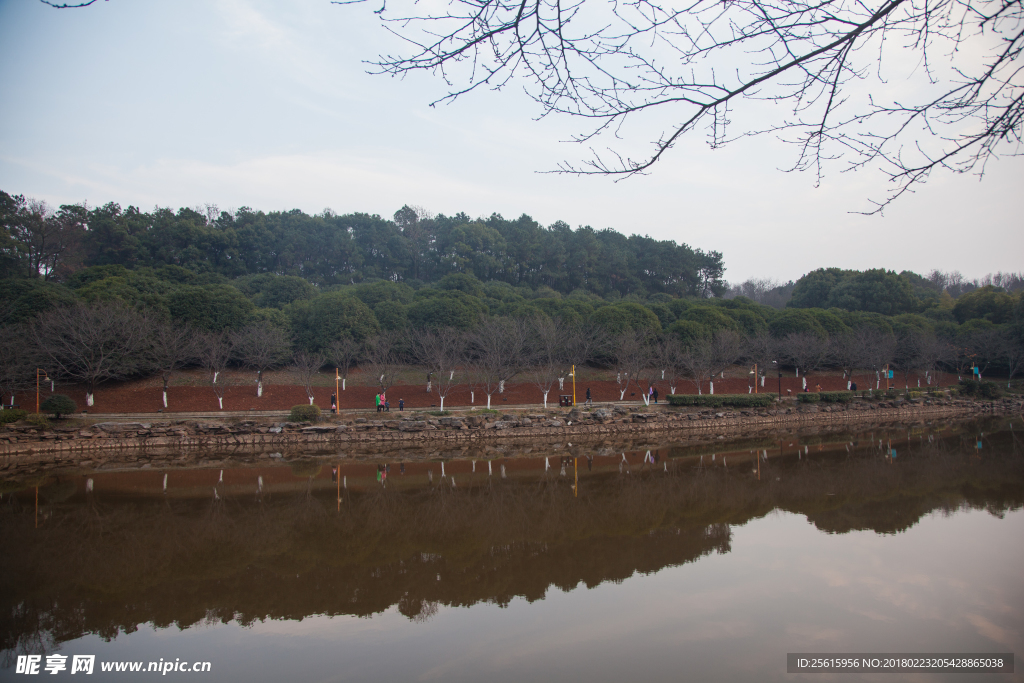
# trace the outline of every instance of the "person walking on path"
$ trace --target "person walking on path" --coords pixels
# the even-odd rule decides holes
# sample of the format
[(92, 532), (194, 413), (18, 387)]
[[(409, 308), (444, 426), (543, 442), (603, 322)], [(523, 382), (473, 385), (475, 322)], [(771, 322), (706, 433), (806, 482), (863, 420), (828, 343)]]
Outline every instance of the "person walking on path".
[(400, 398), (399, 403), (399, 409), (400, 411), (404, 411), (404, 398)]
[(652, 386), (652, 396), (655, 404), (659, 403), (658, 402), (658, 392), (656, 388)]
[(331, 398), (331, 412), (333, 413), (337, 413), (337, 395), (332, 393)]
[(585, 403), (588, 404), (592, 405), (591, 389), (588, 387), (586, 390), (586, 399)]
[(381, 396), (378, 392), (375, 396), (375, 401), (376, 411), (380, 413), (381, 407)]

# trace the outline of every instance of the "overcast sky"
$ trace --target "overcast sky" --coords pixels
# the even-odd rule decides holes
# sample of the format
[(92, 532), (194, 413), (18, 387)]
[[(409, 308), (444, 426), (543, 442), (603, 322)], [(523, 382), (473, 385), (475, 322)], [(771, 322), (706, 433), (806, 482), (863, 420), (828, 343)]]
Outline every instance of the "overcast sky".
[(579, 129), (576, 120), (534, 120), (539, 111), (520, 89), (478, 93), (447, 106), (427, 106), (444, 92), (443, 84), (426, 76), (403, 79), (367, 75), (365, 61), (392, 46), (366, 6), (340, 7), (323, 0), (296, 0), (286, 3), (257, 0), (109, 0), (81, 10), (54, 10), (34, 0), (0, 0), (0, 189), (58, 204), (86, 201), (91, 206), (112, 201), (145, 209), (216, 204), (221, 208), (377, 213), (388, 218), (405, 203), (437, 213), (516, 217), (525, 212), (546, 226), (557, 220), (684, 242), (699, 249), (722, 251), (731, 283), (758, 276), (787, 280), (819, 267), (959, 270), (969, 277), (1024, 269), (1024, 158), (1010, 158), (991, 165), (985, 179), (941, 173), (878, 218), (854, 214), (885, 193), (884, 178), (874, 173), (841, 174), (837, 166), (817, 189), (812, 175), (779, 171), (793, 161), (793, 149), (769, 137), (747, 139), (713, 151), (697, 136), (676, 146), (650, 175), (623, 180), (539, 174), (563, 161), (584, 158), (586, 150), (564, 140)]

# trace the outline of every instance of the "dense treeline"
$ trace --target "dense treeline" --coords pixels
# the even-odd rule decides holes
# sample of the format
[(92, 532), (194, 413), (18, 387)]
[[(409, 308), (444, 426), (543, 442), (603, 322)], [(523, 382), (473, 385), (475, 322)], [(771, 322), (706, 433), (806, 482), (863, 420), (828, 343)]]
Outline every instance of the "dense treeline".
[(587, 227), (574, 230), (561, 220), (545, 228), (526, 215), (512, 221), (495, 214), (485, 219), (473, 219), (465, 214), (429, 216), (405, 206), (390, 220), (362, 213), (339, 215), (328, 210), (312, 216), (298, 210), (265, 213), (244, 207), (231, 214), (208, 206), (203, 213), (194, 209), (157, 209), (149, 213), (111, 203), (91, 209), (76, 205), (63, 205), (55, 213), (42, 203), (0, 192), (0, 221), (5, 229), (0, 249), (4, 274), (40, 274), (46, 280), (65, 281), (81, 266), (119, 265), (126, 268), (178, 266), (199, 274), (216, 274), (230, 279), (259, 274), (298, 276), (319, 287), (379, 280), (407, 283), (415, 288), (453, 273), (468, 273), (483, 281), (499, 281), (518, 287), (547, 287), (564, 295), (578, 289), (604, 296), (665, 292), (674, 295), (706, 295), (724, 291), (722, 257), (671, 242)]
[[(219, 398), (224, 395), (225, 367), (242, 366), (252, 370), (259, 395), (266, 370), (291, 363), (305, 385), (327, 363), (343, 370), (363, 364), (385, 389), (402, 363), (428, 366), (441, 400), (454, 382), (470, 382), (490, 397), (512, 378), (531, 378), (545, 396), (568, 364), (612, 367), (644, 393), (656, 383), (673, 393), (686, 380), (699, 391), (712, 390), (712, 377), (736, 362), (757, 363), (760, 374), (785, 366), (803, 371), (897, 368), (905, 373), (978, 369), (1012, 376), (1020, 370), (1024, 345), (1024, 292), (1005, 291), (1021, 284), (1016, 274), (976, 288), (935, 271), (925, 278), (911, 272), (816, 270), (785, 286), (789, 299), (782, 308), (732, 292), (728, 299), (721, 278), (721, 257), (664, 242), (557, 226), (544, 230), (525, 217), (517, 221), (426, 218), (405, 206), (392, 222), (364, 216), (363, 229), (352, 216), (207, 212), (158, 210), (150, 215), (109, 205), (95, 210), (65, 205), (58, 212), (2, 193), (4, 231), (0, 236), (5, 296), (0, 306), (0, 392), (7, 396), (30, 380), (35, 366), (60, 379), (86, 384), (90, 395), (102, 381), (160, 373), (165, 383), (181, 367), (204, 367)], [(560, 271), (546, 266), (547, 253), (517, 261), (513, 228), (562, 252)], [(590, 259), (585, 244), (594, 244), (602, 275), (565, 273), (566, 263)], [(250, 253), (241, 236), (260, 224), (264, 240)], [(355, 245), (365, 238), (367, 244), (338, 257), (329, 243)], [(371, 224), (381, 228), (377, 239), (359, 232)], [(751, 295), (773, 291), (769, 286), (751, 287)], [(467, 241), (472, 234), (501, 240)], [(407, 251), (419, 239), (425, 248)], [(405, 253), (400, 269), (393, 256)]]

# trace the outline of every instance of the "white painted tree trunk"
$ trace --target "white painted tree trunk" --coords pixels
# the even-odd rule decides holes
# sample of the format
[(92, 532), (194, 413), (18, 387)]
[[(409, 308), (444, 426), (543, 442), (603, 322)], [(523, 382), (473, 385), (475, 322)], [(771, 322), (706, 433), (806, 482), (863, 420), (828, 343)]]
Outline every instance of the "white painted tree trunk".
[(807, 388), (806, 376), (802, 378), (802, 388), (805, 389)]
[(445, 465), (443, 461), (441, 463), (441, 475), (442, 479), (446, 476), (445, 471)]
[(559, 385), (559, 389), (560, 391), (564, 390), (564, 377), (559, 377), (558, 379)]
[(440, 409), (443, 413), (444, 409), (444, 398), (442, 395), (440, 398)]
[(55, 389), (55, 380), (51, 379), (51, 393), (54, 393)]
[(712, 395), (714, 394), (714, 390), (713, 381), (709, 381), (709, 394)]
[(506, 478), (506, 469), (504, 464), (502, 464), (500, 468), (501, 472), (501, 476), (503, 479)]
[(471, 392), (471, 403), (472, 405), (475, 401), (475, 394), (472, 390)]
[(314, 400), (314, 398), (313, 396), (309, 396), (309, 404), (312, 405)]
[(798, 367), (796, 368), (795, 369), (795, 376), (798, 377), (800, 376)]
[(257, 397), (262, 397), (263, 389), (263, 385), (262, 380), (258, 380), (257, 387)]
[(219, 409), (223, 410), (223, 399), (222, 397), (218, 397)]
[(661, 374), (661, 379), (664, 380), (665, 378), (665, 371), (666, 370), (662, 369)]
[(216, 384), (219, 375), (219, 371), (215, 371), (214, 374), (212, 383)]
[(748, 394), (751, 394), (752, 392), (752, 387), (748, 387)]
[(346, 388), (346, 378), (342, 378), (342, 381), (341, 386), (343, 392)]
[(453, 380), (454, 374), (454, 370), (451, 370), (450, 373), (450, 381)]
[(550, 466), (549, 457), (545, 457), (545, 471), (549, 471), (550, 470)]
[(546, 411), (547, 407), (548, 395), (549, 391), (544, 391), (543, 394), (543, 398), (544, 408)]
[(645, 404), (645, 406), (649, 406), (650, 404), (650, 395), (646, 393), (642, 393), (642, 399)]
[(92, 407), (94, 404), (94, 397), (93, 393), (89, 392), (87, 392), (86, 397), (86, 402), (87, 406)]
[(760, 385), (763, 389), (765, 385), (765, 376), (762, 375), (760, 378)]
[(847, 383), (847, 390), (850, 390), (852, 385), (852, 382), (848, 380)]
[(428, 381), (426, 388), (426, 392), (429, 393), (431, 392), (432, 386), (432, 382), (430, 381)]
[(676, 392), (676, 387), (670, 385), (670, 394), (675, 394)]
[(626, 391), (626, 389), (622, 389), (620, 392), (620, 401), (623, 400), (624, 400), (624, 395)]
[(491, 394), (488, 394), (487, 397), (487, 409), (490, 409), (491, 407)]
[(472, 463), (472, 472), (475, 473), (475, 460), (473, 460)]
[(505, 380), (500, 380), (499, 383), (498, 390), (499, 394), (503, 394), (504, 392)]
[(492, 469), (492, 461), (489, 460), (488, 463), (488, 476), (490, 476), (493, 474)]
[(163, 404), (163, 408), (167, 409), (168, 405), (167, 392), (165, 389), (162, 393)]

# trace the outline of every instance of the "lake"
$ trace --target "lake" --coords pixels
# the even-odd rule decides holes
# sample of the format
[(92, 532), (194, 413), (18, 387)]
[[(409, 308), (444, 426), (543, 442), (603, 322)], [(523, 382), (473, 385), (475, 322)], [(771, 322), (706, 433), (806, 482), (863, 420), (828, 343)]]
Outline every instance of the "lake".
[[(117, 662), (210, 663), (209, 672), (168, 671), (167, 679), (337, 681), (553, 681), (808, 680), (836, 675), (787, 674), (787, 653), (1020, 653), (1024, 651), (1024, 439), (1020, 422), (996, 421), (888, 427), (862, 432), (782, 433), (770, 438), (687, 445), (662, 435), (657, 442), (569, 444), (378, 459), (275, 456), (258, 465), (177, 468), (165, 466), (74, 472), (3, 482), (0, 512), (1, 680), (27, 680), (16, 672), (19, 656), (38, 655), (42, 675), (49, 656), (64, 655), (67, 677), (75, 655), (95, 655), (92, 680), (129, 680), (130, 674), (100, 670)], [(978, 673), (915, 674), (918, 680), (977, 680)], [(847, 673), (840, 680), (902, 680), (905, 675)], [(983, 680), (1015, 680), (1015, 674), (988, 674)]]

